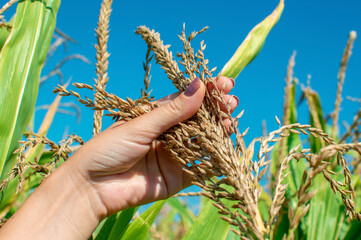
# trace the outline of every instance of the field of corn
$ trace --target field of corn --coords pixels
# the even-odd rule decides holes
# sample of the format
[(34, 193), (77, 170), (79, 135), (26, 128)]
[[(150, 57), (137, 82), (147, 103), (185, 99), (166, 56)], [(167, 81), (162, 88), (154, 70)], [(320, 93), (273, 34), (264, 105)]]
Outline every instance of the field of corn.
[[(198, 192), (179, 193), (172, 197), (141, 208), (131, 208), (115, 214), (102, 221), (90, 239), (215, 239), (341, 239), (346, 240), (361, 239), (361, 163), (361, 100), (355, 96), (351, 100), (355, 107), (345, 129), (341, 127), (340, 112), (346, 100), (343, 91), (347, 67), (357, 35), (356, 31), (350, 31), (343, 48), (337, 80), (333, 84), (337, 85), (334, 107), (331, 113), (324, 112), (321, 102), (322, 97), (311, 86), (312, 80), (308, 79), (306, 87), (295, 77), (294, 70), (297, 54), (293, 52), (285, 69), (284, 89), (278, 93), (284, 96), (283, 115), (275, 116), (276, 129), (269, 131), (263, 124), (263, 135), (247, 141), (248, 126), (242, 126), (236, 121), (253, 109), (242, 111), (236, 116), (231, 115), (229, 108), (224, 112), (220, 110), (219, 102), (227, 106), (222, 89), (213, 89), (207, 92), (200, 110), (191, 118), (166, 131), (159, 138), (171, 152), (174, 157), (194, 179), (193, 184), (199, 188)], [(114, 89), (105, 88), (109, 80), (108, 71), (109, 59), (108, 46), (110, 18), (113, 0), (103, 0), (96, 29), (97, 43), (94, 50), (96, 72), (94, 84), (61, 80), (59, 85), (54, 85), (55, 100), (45, 107), (46, 111), (39, 129), (34, 129), (35, 105), (40, 85), (57, 74), (63, 80), (61, 69), (66, 62), (77, 59), (89, 64), (88, 59), (79, 54), (68, 55), (47, 72), (43, 71), (61, 46), (75, 41), (56, 27), (56, 15), (60, 6), (60, 0), (22, 1), (11, 0), (0, 9), (0, 188), (0, 221), (1, 227), (11, 217), (38, 185), (84, 143), (83, 138), (75, 133), (58, 142), (46, 137), (58, 110), (68, 113), (63, 107), (79, 108), (83, 104), (94, 116), (91, 130), (94, 137), (104, 129), (103, 118), (128, 121), (158, 107), (152, 93), (151, 70), (160, 66), (168, 79), (179, 91), (184, 91), (194, 77), (198, 77), (206, 84), (213, 84), (219, 75), (236, 79), (241, 72), (260, 52), (267, 37), (280, 18), (284, 9), (284, 1), (280, 0), (273, 12), (251, 30), (230, 59), (218, 68), (211, 67), (206, 51), (206, 43), (201, 38), (208, 26), (187, 34), (184, 25), (179, 37), (183, 49), (173, 49), (163, 40), (158, 32), (145, 26), (139, 26), (135, 32), (147, 47), (143, 64), (144, 86), (139, 86), (142, 95), (137, 99), (132, 99), (128, 96), (117, 96)], [(16, 9), (16, 14), (8, 21), (2, 15), (11, 7)], [(200, 197), (196, 213), (192, 209), (195, 202), (183, 200)], [(225, 117), (231, 119), (231, 127), (227, 130), (222, 122)], [(308, 122), (300, 122), (297, 115), (307, 115)], [(307, 105), (306, 111), (299, 112), (299, 103)], [(65, 98), (73, 100), (65, 105), (60, 102)], [(361, 94), (361, 86), (354, 86)]]

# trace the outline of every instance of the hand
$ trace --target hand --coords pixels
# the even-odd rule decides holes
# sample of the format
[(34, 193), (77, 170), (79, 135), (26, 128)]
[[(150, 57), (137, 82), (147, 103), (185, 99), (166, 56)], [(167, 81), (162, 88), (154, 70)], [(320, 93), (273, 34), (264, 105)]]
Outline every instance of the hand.
[[(185, 92), (159, 101), (160, 107), (145, 115), (139, 117), (128, 122), (116, 123), (86, 144), (69, 160), (78, 170), (87, 182), (92, 186), (104, 205), (102, 216), (106, 216), (124, 209), (167, 198), (171, 196), (190, 185), (191, 179), (182, 169), (181, 165), (171, 157), (170, 152), (162, 147), (162, 143), (155, 140), (158, 136), (171, 127), (189, 118), (197, 112), (202, 102), (206, 88), (198, 78), (191, 83)], [(225, 83), (225, 93), (230, 91), (234, 85), (233, 81), (222, 76), (217, 83), (217, 87), (222, 88)], [(239, 101), (233, 96), (227, 95), (224, 100), (230, 103), (232, 112), (236, 107)]]
[[(156, 138), (169, 128), (187, 119), (197, 112), (202, 102), (205, 92), (205, 85), (196, 78), (185, 92), (171, 95), (158, 101), (161, 106), (151, 112), (127, 122), (117, 122), (84, 145), (42, 183), (10, 219), (0, 230), (0, 239), (87, 239), (103, 218), (121, 210), (169, 197), (186, 187), (190, 185), (191, 178), (182, 170), (181, 165), (173, 159), (169, 153)], [(225, 84), (224, 92), (227, 94), (234, 86), (234, 81), (224, 77), (219, 77), (215, 87), (222, 89)], [(238, 100), (235, 96), (225, 95), (225, 102), (229, 103), (232, 111), (238, 106)], [(229, 124), (226, 118), (223, 123)], [(214, 86), (207, 86), (208, 90)]]

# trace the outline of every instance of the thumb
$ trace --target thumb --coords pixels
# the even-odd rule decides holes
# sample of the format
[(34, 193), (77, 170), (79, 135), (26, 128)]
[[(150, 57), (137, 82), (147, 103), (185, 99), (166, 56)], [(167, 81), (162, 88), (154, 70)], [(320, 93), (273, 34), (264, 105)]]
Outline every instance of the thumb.
[(193, 116), (199, 109), (202, 103), (205, 93), (205, 87), (198, 77), (196, 77), (184, 92), (171, 101), (144, 115), (138, 117), (126, 123), (127, 135), (132, 137), (132, 140), (141, 144), (149, 144), (165, 131), (175, 125)]

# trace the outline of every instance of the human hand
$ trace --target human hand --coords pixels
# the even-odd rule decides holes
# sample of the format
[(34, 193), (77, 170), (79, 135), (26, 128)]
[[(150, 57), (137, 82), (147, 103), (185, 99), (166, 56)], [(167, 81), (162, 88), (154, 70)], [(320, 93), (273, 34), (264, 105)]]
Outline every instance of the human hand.
[[(0, 239), (87, 239), (103, 218), (121, 210), (169, 197), (186, 187), (190, 185), (191, 179), (182, 169), (181, 165), (171, 157), (170, 152), (162, 147), (162, 143), (155, 140), (158, 136), (171, 127), (189, 118), (196, 113), (202, 102), (206, 88), (199, 79), (193, 81), (185, 92), (171, 95), (158, 101), (160, 107), (146, 114), (127, 122), (117, 122), (84, 145), (42, 183), (31, 195), (21, 207), (0, 230)], [(216, 84), (220, 90), (225, 86), (224, 90), (226, 94), (234, 87), (234, 81), (224, 77), (220, 77)], [(238, 106), (238, 100), (235, 96), (225, 95), (224, 100), (230, 104), (231, 112)], [(229, 119), (224, 119), (224, 125), (229, 124)], [(28, 224), (35, 220), (36, 224)], [(209, 91), (213, 86), (207, 86)], [(220, 109), (226, 109), (222, 105)]]
[[(158, 136), (171, 127), (189, 118), (197, 112), (202, 102), (205, 92), (205, 85), (197, 78), (190, 85), (186, 91), (180, 94), (176, 94), (158, 101), (161, 106), (149, 113), (127, 122), (115, 123), (99, 135), (91, 140), (75, 153), (69, 160), (87, 182), (92, 186), (104, 205), (102, 216), (103, 217), (127, 208), (170, 197), (184, 188), (190, 185), (191, 179), (182, 169), (182, 167), (176, 160), (172, 158), (169, 151), (163, 147), (161, 142), (155, 140)], [(224, 77), (220, 77), (217, 82), (217, 87), (221, 89), (225, 85), (224, 90), (226, 94), (234, 87), (234, 81)], [(229, 102), (232, 112), (236, 107), (239, 101), (235, 96), (225, 95), (225, 102)], [(207, 86), (209, 90), (213, 86)]]

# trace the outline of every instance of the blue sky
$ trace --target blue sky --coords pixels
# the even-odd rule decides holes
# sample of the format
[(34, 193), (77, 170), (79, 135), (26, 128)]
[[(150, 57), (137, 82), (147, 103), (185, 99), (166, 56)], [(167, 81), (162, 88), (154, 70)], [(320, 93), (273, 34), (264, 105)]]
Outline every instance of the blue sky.
[[(261, 122), (266, 119), (269, 131), (278, 128), (273, 115), (282, 116), (284, 80), (288, 60), (294, 50), (297, 50), (295, 76), (305, 85), (308, 73), (312, 76), (311, 85), (320, 95), (326, 115), (331, 112), (334, 104), (337, 82), (337, 72), (349, 31), (354, 30), (361, 35), (361, 2), (348, 0), (340, 1), (330, 1), (312, 0), (296, 1), (286, 0), (283, 14), (279, 22), (269, 35), (260, 54), (236, 79), (236, 86), (231, 93), (239, 97), (240, 103), (235, 115), (245, 108), (245, 113), (239, 124), (241, 131), (250, 127), (246, 140), (262, 135)], [(186, 31), (199, 30), (206, 25), (211, 28), (194, 40), (193, 46), (198, 47), (199, 40), (205, 40), (207, 47), (205, 54), (210, 61), (210, 67), (218, 66), (218, 71), (222, 68), (252, 28), (270, 14), (279, 2), (274, 0), (238, 1), (234, 0), (214, 1), (137, 1), (132, 1), (114, 1), (110, 27), (109, 53), (111, 53), (109, 69), (110, 80), (106, 90), (124, 98), (127, 97), (136, 98), (140, 96), (140, 89), (143, 85), (144, 72), (142, 66), (146, 51), (146, 46), (141, 38), (133, 33), (138, 25), (145, 25), (159, 31), (164, 42), (172, 45), (171, 50), (174, 52), (181, 51), (181, 44), (177, 36), (182, 31), (182, 24), (186, 22)], [(92, 62), (91, 66), (76, 60), (66, 64), (63, 69), (65, 78), (72, 77), (73, 82), (82, 82), (92, 84), (95, 76), (95, 29), (101, 1), (63, 1), (59, 11), (57, 23), (58, 28), (78, 41), (78, 45), (70, 44), (68, 53), (64, 53), (62, 48), (58, 50), (57, 57), (52, 60), (44, 70), (44, 74), (66, 54), (81, 53)], [(343, 94), (344, 99), (340, 119), (351, 121), (359, 106), (346, 100), (346, 96), (361, 97), (361, 42), (357, 38), (347, 71)], [(58, 114), (49, 134), (49, 139), (60, 140), (67, 126), (70, 133), (75, 133), (87, 140), (92, 136), (92, 111), (83, 107), (81, 123), (77, 125), (75, 117)], [(155, 97), (160, 98), (176, 91), (161, 69), (153, 62), (151, 88)], [(58, 82), (58, 78), (53, 77), (40, 90), (37, 105), (48, 104), (56, 97), (51, 91)], [(299, 112), (300, 122), (305, 123), (309, 120), (304, 103)], [(41, 110), (37, 112), (35, 124), (39, 125), (46, 111)], [(65, 97), (62, 102), (75, 101), (70, 97)], [(90, 92), (84, 91), (83, 94), (92, 97)], [(104, 125), (108, 126), (111, 122), (107, 120)]]

